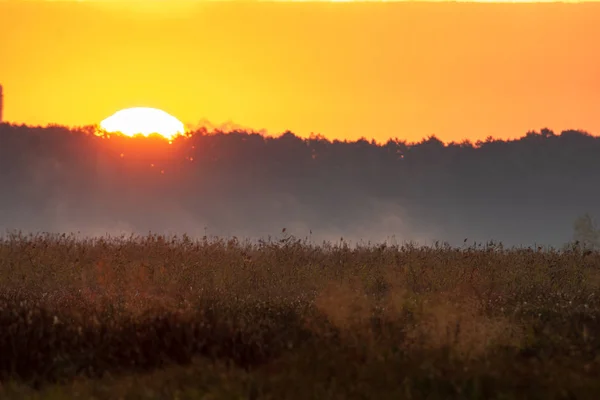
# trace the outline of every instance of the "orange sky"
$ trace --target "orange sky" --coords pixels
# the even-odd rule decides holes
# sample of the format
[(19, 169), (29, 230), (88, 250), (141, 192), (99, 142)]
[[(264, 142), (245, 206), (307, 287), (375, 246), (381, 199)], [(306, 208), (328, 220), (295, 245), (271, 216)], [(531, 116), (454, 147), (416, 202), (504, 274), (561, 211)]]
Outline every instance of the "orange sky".
[(314, 131), (330, 138), (402, 138), (411, 141), (435, 134), (444, 141), (493, 137), (508, 138), (520, 137), (528, 130), (577, 128), (600, 134), (600, 4), (514, 4), (408, 3), (204, 3), (176, 0), (154, 3), (154, 12), (112, 2), (59, 2), (0, 0), (0, 80), (5, 92), (5, 119), (16, 123), (83, 125), (97, 123), (121, 108), (143, 106), (162, 108), (189, 124), (205, 118), (218, 125), (227, 121), (276, 134), (288, 129), (304, 136)]

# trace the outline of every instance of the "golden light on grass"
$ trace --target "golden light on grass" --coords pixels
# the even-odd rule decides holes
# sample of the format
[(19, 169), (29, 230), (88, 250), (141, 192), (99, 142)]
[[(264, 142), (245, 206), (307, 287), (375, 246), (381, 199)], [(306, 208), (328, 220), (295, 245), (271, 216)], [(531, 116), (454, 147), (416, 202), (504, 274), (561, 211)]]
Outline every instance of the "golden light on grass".
[(121, 110), (100, 122), (100, 127), (108, 133), (120, 133), (129, 136), (141, 135), (148, 136), (152, 134), (158, 134), (169, 140), (173, 140), (176, 136), (184, 134), (184, 124), (175, 117), (160, 109), (145, 107), (136, 107)]
[[(413, 246), (377, 246), (356, 248), (295, 242), (245, 243), (232, 239), (199, 239), (158, 236), (82, 239), (72, 235), (17, 235), (0, 236), (0, 257), (13, 268), (0, 268), (0, 353), (0, 373), (12, 382), (8, 393), (32, 392), (29, 379), (38, 379), (41, 392), (55, 394), (57, 379), (70, 379), (77, 383), (61, 386), (58, 398), (92, 397), (101, 385), (108, 385), (106, 399), (112, 399), (126, 384), (129, 397), (148, 388), (148, 383), (129, 383), (151, 372), (152, 393), (162, 393), (168, 386), (168, 398), (174, 398), (177, 390), (221, 391), (224, 385), (235, 388), (238, 399), (248, 397), (247, 379), (252, 379), (274, 393), (272, 398), (305, 398), (304, 393), (290, 397), (289, 381), (320, 389), (315, 398), (326, 398), (334, 389), (343, 398), (380, 398), (382, 393), (433, 393), (433, 398), (464, 398), (463, 393), (472, 393), (474, 380), (481, 380), (484, 393), (525, 391), (523, 397), (552, 398), (553, 392), (596, 390), (598, 335), (600, 254), (585, 255), (578, 249), (545, 252), (532, 250), (425, 248)], [(98, 375), (120, 373), (127, 381), (97, 380)], [(207, 377), (196, 385), (191, 387), (189, 377)], [(4, 395), (7, 389), (0, 387), (0, 398), (19, 398), (24, 396)], [(339, 381), (333, 390), (330, 385), (332, 372)], [(213, 375), (222, 365), (228, 369), (222, 375)], [(528, 382), (518, 388), (505, 382)], [(568, 375), (570, 379), (546, 379)]]

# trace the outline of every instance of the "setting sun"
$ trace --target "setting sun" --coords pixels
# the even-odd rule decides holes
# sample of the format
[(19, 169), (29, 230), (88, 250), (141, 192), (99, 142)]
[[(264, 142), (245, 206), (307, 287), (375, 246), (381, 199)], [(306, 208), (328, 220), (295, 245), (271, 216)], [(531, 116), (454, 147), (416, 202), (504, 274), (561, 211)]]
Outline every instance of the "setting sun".
[(135, 107), (121, 110), (100, 122), (100, 127), (107, 132), (112, 133), (121, 133), (128, 136), (134, 136), (140, 134), (146, 136), (153, 134), (158, 134), (170, 140), (176, 136), (184, 133), (184, 124), (175, 117), (162, 110), (153, 108), (143, 107)]

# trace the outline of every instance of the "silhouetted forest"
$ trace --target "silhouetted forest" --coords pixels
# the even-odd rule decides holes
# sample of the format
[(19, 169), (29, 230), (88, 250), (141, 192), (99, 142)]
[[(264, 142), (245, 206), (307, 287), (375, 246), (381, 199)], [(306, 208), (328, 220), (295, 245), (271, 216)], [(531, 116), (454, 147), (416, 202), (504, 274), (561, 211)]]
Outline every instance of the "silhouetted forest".
[(558, 135), (546, 128), (513, 141), (493, 140), (444, 144), (434, 136), (413, 144), (395, 138), (382, 145), (364, 140), (352, 142), (330, 141), (318, 135), (304, 140), (289, 132), (275, 138), (255, 133), (198, 130), (169, 144), (160, 138), (97, 137), (93, 128), (34, 127), (5, 124), (0, 125), (1, 200), (0, 225), (1, 230), (77, 232), (87, 235), (156, 232), (196, 236), (221, 235), (255, 238), (288, 234), (317, 241), (346, 239), (351, 241), (412, 240), (429, 245), (435, 240), (458, 244), (494, 240), (509, 245), (561, 245), (571, 239), (573, 222), (581, 213), (600, 214), (600, 188), (596, 180), (600, 173), (600, 139), (581, 131), (564, 131)]

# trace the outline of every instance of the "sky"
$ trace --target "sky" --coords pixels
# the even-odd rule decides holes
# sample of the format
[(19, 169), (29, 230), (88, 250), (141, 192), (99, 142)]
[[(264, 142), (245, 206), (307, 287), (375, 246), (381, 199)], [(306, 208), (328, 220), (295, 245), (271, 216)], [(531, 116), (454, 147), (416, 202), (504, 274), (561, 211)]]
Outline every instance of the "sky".
[(10, 122), (37, 125), (56, 123), (71, 126), (95, 124), (122, 108), (141, 106), (161, 108), (189, 125), (208, 120), (215, 125), (230, 123), (275, 134), (290, 130), (303, 137), (315, 132), (331, 139), (374, 139), (381, 142), (394, 137), (414, 142), (434, 134), (443, 141), (482, 140), (489, 136), (505, 139), (521, 137), (528, 131), (547, 127), (554, 130), (579, 129), (600, 134), (600, 4), (373, 3), (209, 2), (184, 1), (154, 2), (0, 0), (0, 83), (4, 88), (4, 119)]

